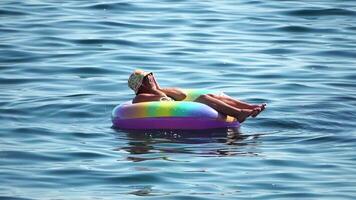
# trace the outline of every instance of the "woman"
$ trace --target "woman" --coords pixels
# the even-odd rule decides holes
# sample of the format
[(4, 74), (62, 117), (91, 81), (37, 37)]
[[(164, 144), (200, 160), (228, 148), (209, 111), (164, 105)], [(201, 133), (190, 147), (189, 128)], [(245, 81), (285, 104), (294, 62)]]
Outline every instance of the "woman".
[[(128, 85), (133, 91), (134, 89), (136, 95), (132, 102), (133, 103), (145, 102), (154, 101), (182, 101), (188, 98), (187, 93), (184, 92), (184, 90), (176, 88), (161, 88), (158, 84), (153, 74), (154, 73), (148, 73), (141, 70), (135, 70), (130, 76), (128, 81)], [(235, 117), (240, 123), (244, 121), (249, 116), (255, 117), (261, 112), (265, 109), (266, 104), (256, 105), (249, 104), (232, 98), (224, 94), (219, 95), (211, 93), (205, 93), (207, 94), (202, 94), (191, 100), (197, 102), (205, 104), (211, 107), (220, 113), (225, 115), (229, 115)]]

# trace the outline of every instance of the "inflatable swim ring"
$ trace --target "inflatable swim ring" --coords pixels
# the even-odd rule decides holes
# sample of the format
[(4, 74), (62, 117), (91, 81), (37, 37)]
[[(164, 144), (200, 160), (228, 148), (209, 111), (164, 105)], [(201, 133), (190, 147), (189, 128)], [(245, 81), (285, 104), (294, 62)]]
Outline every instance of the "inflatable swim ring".
[[(158, 101), (137, 103), (133, 104), (129, 101), (115, 107), (112, 112), (112, 120), (114, 128), (129, 129), (179, 129), (183, 130), (196, 129), (206, 129), (219, 128), (238, 127), (239, 123), (234, 117), (222, 115), (212, 108), (204, 104), (190, 101)], [(188, 93), (198, 95), (187, 95), (190, 99), (194, 99), (193, 96), (201, 95), (204, 92), (195, 92), (197, 91)]]

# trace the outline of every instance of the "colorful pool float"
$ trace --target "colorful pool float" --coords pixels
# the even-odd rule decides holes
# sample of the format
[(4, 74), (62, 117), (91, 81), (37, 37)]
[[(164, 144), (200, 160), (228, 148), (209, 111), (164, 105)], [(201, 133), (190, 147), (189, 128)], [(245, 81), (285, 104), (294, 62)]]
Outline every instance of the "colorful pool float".
[(137, 103), (133, 104), (129, 102), (124, 103), (115, 107), (112, 112), (112, 120), (114, 128), (129, 129), (176, 129), (187, 130), (191, 129), (193, 130), (219, 128), (238, 127), (239, 123), (234, 117), (222, 115), (212, 108), (204, 104), (196, 102), (190, 101), (194, 99), (194, 96), (200, 95), (204, 92), (190, 91), (186, 101), (161, 101)]

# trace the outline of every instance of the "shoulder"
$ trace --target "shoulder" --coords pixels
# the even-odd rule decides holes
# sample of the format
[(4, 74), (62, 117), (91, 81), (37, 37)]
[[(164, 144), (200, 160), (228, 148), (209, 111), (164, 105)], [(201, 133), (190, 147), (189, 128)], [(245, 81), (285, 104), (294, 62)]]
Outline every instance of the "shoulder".
[(162, 96), (154, 94), (145, 93), (141, 93), (141, 94), (136, 95), (132, 101), (132, 103), (148, 102), (151, 101), (159, 101)]

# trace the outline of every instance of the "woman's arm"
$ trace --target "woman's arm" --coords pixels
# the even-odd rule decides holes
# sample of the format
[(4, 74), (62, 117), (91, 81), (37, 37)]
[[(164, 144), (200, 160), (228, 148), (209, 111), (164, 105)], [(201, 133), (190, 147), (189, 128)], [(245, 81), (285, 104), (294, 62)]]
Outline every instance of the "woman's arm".
[(174, 99), (175, 100), (180, 101), (185, 99), (186, 98), (186, 94), (181, 90), (177, 88), (161, 88), (158, 84), (154, 76), (152, 76), (153, 81), (155, 84), (157, 90), (162, 92), (166, 94), (168, 96)]
[(185, 99), (186, 98), (186, 94), (181, 90), (177, 88), (160, 88), (160, 92), (161, 91), (167, 95), (168, 96), (174, 99), (174, 100), (181, 101)]
[(161, 98), (165, 96), (163, 96), (154, 94), (142, 93), (143, 94), (138, 94), (132, 101), (132, 103), (149, 102), (154, 101), (160, 101)]

